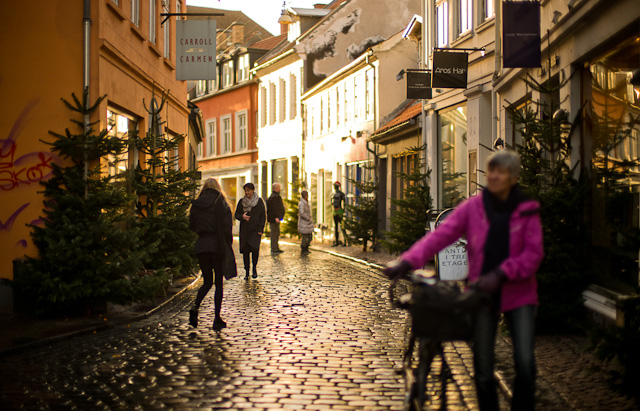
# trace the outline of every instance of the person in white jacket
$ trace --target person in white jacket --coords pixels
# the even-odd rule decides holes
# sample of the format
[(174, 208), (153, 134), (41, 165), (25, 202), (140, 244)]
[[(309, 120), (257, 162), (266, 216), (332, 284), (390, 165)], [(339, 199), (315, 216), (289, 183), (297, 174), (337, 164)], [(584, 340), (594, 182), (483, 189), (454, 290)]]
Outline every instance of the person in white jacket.
[(314, 224), (311, 215), (310, 206), (308, 200), (308, 191), (304, 190), (301, 193), (301, 199), (298, 206), (299, 207), (298, 230), (302, 237), (301, 246), (301, 254), (310, 254), (309, 247), (311, 242), (314, 229)]

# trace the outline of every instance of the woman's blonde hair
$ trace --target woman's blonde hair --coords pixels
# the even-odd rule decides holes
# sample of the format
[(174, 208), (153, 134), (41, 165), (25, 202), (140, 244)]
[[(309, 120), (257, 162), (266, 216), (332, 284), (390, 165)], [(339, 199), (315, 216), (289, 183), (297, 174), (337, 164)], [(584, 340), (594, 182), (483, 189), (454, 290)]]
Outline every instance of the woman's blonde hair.
[(200, 193), (199, 192), (198, 197), (200, 197), (206, 189), (213, 189), (217, 191), (221, 194), (223, 199), (229, 204), (229, 201), (226, 195), (222, 189), (217, 179), (213, 178), (209, 178), (204, 181)]

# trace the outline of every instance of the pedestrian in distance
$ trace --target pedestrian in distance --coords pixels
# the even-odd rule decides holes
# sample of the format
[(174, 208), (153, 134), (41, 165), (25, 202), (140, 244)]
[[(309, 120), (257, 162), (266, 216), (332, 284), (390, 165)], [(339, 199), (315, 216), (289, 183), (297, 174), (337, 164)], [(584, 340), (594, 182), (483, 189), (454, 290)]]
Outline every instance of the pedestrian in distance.
[(466, 235), (469, 266), (468, 282), (478, 290), (490, 295), (489, 302), (478, 311), (473, 337), (475, 380), (480, 411), (498, 411), (497, 385), (494, 377), (495, 343), (499, 314), (503, 313), (513, 341), (515, 369), (516, 373), (511, 410), (526, 411), (534, 409), (536, 371), (534, 353), (534, 321), (538, 302), (536, 274), (544, 256), (543, 241), (539, 203), (528, 198), (517, 185), (521, 165), (518, 155), (510, 151), (500, 151), (490, 156), (487, 163), (487, 187), (478, 195), (470, 198), (459, 205), (456, 209), (441, 225), (418, 241), (394, 263), (385, 270), (389, 277), (396, 278), (413, 269), (420, 268), (439, 251)]
[(198, 238), (195, 244), (195, 250), (199, 263), (204, 281), (198, 292), (193, 306), (189, 312), (189, 324), (196, 328), (198, 324), (198, 314), (200, 306), (204, 298), (214, 284), (214, 272), (215, 274), (214, 316), (213, 326), (214, 330), (225, 328), (226, 324), (220, 316), (223, 297), (223, 278), (222, 259), (224, 255), (224, 245), (220, 241), (225, 241), (229, 244), (233, 242), (232, 229), (232, 214), (225, 195), (216, 179), (209, 178), (204, 183), (199, 195), (192, 203), (189, 214), (190, 228), (198, 234)]
[(311, 215), (310, 206), (308, 200), (308, 191), (304, 189), (301, 193), (301, 199), (298, 206), (298, 230), (301, 235), (301, 254), (304, 255), (310, 254), (309, 247), (311, 243), (314, 229), (314, 224)]
[(267, 201), (267, 218), (270, 228), (271, 252), (273, 254), (278, 254), (283, 252), (279, 247), (280, 225), (284, 218), (285, 214), (285, 208), (282, 199), (280, 195), (281, 187), (279, 183), (274, 183), (272, 187), (272, 193)]
[[(334, 242), (332, 246), (337, 246), (342, 244), (339, 239), (340, 228), (344, 230), (342, 226), (342, 221), (344, 217), (345, 210), (344, 205), (346, 202), (346, 197), (345, 193), (341, 191), (341, 184), (338, 180), (334, 184), (334, 192), (332, 195), (333, 217), (334, 223)], [(345, 235), (345, 243), (346, 241), (346, 233)]]
[(235, 213), (235, 218), (240, 221), (240, 231), (239, 235), (240, 243), (240, 251), (243, 255), (244, 266), (246, 274), (245, 279), (249, 279), (251, 263), (253, 263), (253, 269), (252, 278), (258, 278), (257, 266), (260, 246), (262, 236), (266, 222), (266, 212), (264, 202), (255, 191), (255, 187), (253, 183), (246, 183), (243, 187), (245, 196), (238, 202)]

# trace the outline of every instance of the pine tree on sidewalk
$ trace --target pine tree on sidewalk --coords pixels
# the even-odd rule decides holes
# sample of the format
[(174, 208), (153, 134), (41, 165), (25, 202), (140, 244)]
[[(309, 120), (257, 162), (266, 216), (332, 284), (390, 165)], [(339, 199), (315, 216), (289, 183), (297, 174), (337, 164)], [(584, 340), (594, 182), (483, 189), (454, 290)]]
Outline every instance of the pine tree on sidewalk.
[(300, 196), (301, 191), (306, 188), (304, 182), (297, 181), (292, 184), (292, 189), (291, 198), (283, 198), (283, 202), (285, 207), (285, 215), (281, 227), (281, 233), (290, 235), (295, 238), (299, 238), (298, 225), (298, 208), (301, 197)]
[(426, 227), (428, 223), (428, 212), (432, 206), (432, 200), (428, 183), (430, 170), (424, 170), (424, 162), (422, 158), (425, 146), (408, 148), (407, 152), (413, 154), (409, 164), (409, 172), (399, 172), (395, 174), (402, 180), (402, 198), (391, 198), (391, 203), (395, 208), (390, 217), (391, 231), (385, 232), (382, 242), (383, 247), (393, 254), (398, 254), (405, 251), (425, 234)]
[(43, 226), (33, 225), (31, 235), (38, 250), (38, 258), (29, 258), (25, 268), (16, 279), (17, 296), (29, 302), (24, 308), (40, 313), (65, 313), (86, 310), (95, 302), (106, 301), (125, 303), (145, 295), (145, 279), (139, 276), (146, 251), (138, 245), (139, 230), (133, 225), (132, 198), (114, 176), (108, 175), (101, 166), (106, 158), (114, 158), (127, 151), (127, 142), (102, 130), (98, 132), (94, 129), (97, 121), (85, 128), (82, 118), (94, 114), (105, 97), (100, 97), (92, 106), (85, 91), (81, 100), (72, 94), (73, 101), (61, 100), (74, 114), (73, 122), (77, 131), (66, 130), (64, 134), (51, 133), (55, 138), (51, 148), (63, 161), (59, 164), (53, 163), (52, 178), (41, 183), (44, 187)]
[(363, 251), (367, 251), (367, 243), (371, 244), (370, 249), (375, 249), (378, 238), (378, 226), (379, 222), (378, 209), (378, 182), (377, 182), (375, 165), (371, 164), (363, 165), (363, 174), (372, 176), (373, 178), (350, 179), (349, 181), (356, 187), (355, 204), (346, 206), (346, 215), (344, 219), (344, 228), (352, 244), (363, 244)]
[(148, 109), (152, 120), (150, 130), (141, 138), (137, 133), (132, 135), (132, 142), (143, 159), (143, 164), (138, 164), (133, 171), (130, 186), (137, 196), (135, 205), (143, 246), (151, 251), (145, 261), (145, 268), (153, 270), (168, 270), (175, 277), (182, 277), (192, 274), (196, 269), (197, 263), (194, 257), (194, 246), (197, 235), (189, 228), (188, 209), (198, 184), (195, 178), (195, 170), (183, 170), (179, 164), (179, 148), (184, 140), (184, 136), (172, 135), (162, 132), (164, 124), (160, 115), (167, 96), (163, 96), (159, 105), (152, 99)]

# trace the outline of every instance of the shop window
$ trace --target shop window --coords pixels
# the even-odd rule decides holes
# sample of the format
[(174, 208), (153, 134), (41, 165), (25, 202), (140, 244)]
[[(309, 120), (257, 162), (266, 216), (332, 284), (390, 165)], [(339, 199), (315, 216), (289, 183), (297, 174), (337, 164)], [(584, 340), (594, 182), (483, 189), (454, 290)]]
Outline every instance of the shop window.
[[(107, 112), (107, 129), (108, 135), (129, 141), (130, 133), (138, 130), (138, 121), (131, 116), (122, 113), (108, 107)], [(132, 148), (118, 155), (110, 155), (106, 158), (108, 166), (108, 176), (118, 176), (118, 179), (123, 179), (126, 171), (137, 164), (137, 152)]]
[(457, 206), (461, 201), (467, 197), (467, 115), (466, 104), (441, 112), (439, 116), (439, 140), (440, 145), (439, 149), (440, 171), (440, 198), (442, 208), (448, 208)]
[(287, 159), (280, 159), (278, 160), (274, 160), (272, 164), (272, 184), (278, 182), (281, 186), (281, 197), (287, 198), (288, 178), (288, 163)]

